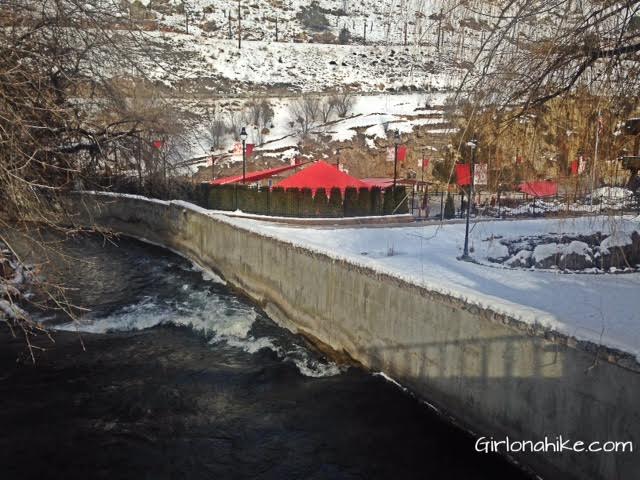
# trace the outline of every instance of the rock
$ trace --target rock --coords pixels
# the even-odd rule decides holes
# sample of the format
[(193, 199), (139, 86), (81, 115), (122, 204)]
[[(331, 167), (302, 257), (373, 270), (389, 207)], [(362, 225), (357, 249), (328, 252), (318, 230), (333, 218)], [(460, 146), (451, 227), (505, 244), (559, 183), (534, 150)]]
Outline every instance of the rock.
[(560, 259), (559, 266), (564, 269), (573, 270), (584, 270), (593, 267), (594, 262), (593, 259), (593, 252), (587, 243), (579, 241), (573, 241), (562, 247), (562, 255)]
[(532, 259), (533, 252), (528, 250), (521, 250), (505, 262), (508, 266), (515, 268), (530, 268), (533, 262)]
[(631, 237), (632, 241), (631, 250), (631, 257), (630, 262), (633, 266), (640, 265), (640, 233), (637, 231), (633, 231)]
[(499, 242), (492, 242), (489, 246), (486, 253), (488, 261), (495, 263), (502, 263), (509, 258), (509, 250), (507, 246)]
[(532, 255), (532, 262), (535, 268), (544, 269), (549, 269), (557, 265), (561, 252), (561, 247), (556, 243), (545, 244), (536, 246)]
[[(618, 269), (623, 269), (636, 266), (634, 261), (638, 254), (634, 255), (634, 248), (633, 235), (629, 235), (623, 232), (615, 232), (602, 241), (600, 245), (600, 256), (599, 261), (600, 267), (604, 270), (608, 270), (613, 268)], [(637, 235), (637, 231), (632, 233)], [(635, 244), (638, 245), (638, 239)]]

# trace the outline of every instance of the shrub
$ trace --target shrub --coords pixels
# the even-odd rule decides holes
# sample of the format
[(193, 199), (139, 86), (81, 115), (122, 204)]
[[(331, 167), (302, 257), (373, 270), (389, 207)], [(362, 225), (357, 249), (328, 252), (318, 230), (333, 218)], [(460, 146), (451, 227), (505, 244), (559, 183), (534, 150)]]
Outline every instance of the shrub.
[(340, 217), (344, 216), (343, 203), (341, 191), (339, 188), (332, 188), (330, 193), (329, 202), (329, 217)]
[(395, 195), (393, 187), (388, 187), (385, 189), (383, 201), (383, 215), (402, 214), (408, 213), (408, 207), (406, 195), (406, 190), (404, 186), (395, 186)]
[(313, 1), (308, 7), (303, 6), (296, 16), (302, 23), (306, 27), (312, 30), (318, 31), (322, 31), (327, 29), (329, 25), (329, 22), (327, 18), (324, 14), (317, 1)]
[(372, 214), (372, 201), (371, 194), (368, 188), (359, 188), (358, 191), (358, 195), (356, 207), (356, 214), (359, 216), (368, 216)]
[(455, 217), (455, 209), (454, 200), (451, 194), (448, 193), (447, 196), (444, 207), (444, 216), (446, 219), (450, 219)]
[(288, 211), (287, 206), (287, 195), (285, 191), (282, 187), (274, 187), (271, 192), (270, 199), (270, 211), (271, 215), (278, 216), (286, 216)]
[(315, 211), (311, 188), (303, 188), (300, 193), (300, 215), (303, 217), (311, 217), (315, 216)]
[(284, 215), (293, 217), (300, 216), (300, 211), (302, 192), (297, 188), (291, 188), (286, 190), (287, 211)]
[(315, 195), (313, 199), (313, 205), (315, 216), (321, 217), (321, 218), (330, 216), (329, 201), (324, 188), (320, 188), (316, 190)]
[(359, 215), (357, 202), (358, 198), (358, 190), (353, 187), (349, 187), (345, 189), (344, 206), (344, 216), (350, 217)]
[(373, 187), (370, 189), (371, 207), (371, 215), (383, 215), (383, 206), (382, 189), (379, 187)]
[(216, 210), (235, 210), (235, 185), (219, 185), (211, 187), (209, 197), (209, 208)]
[(350, 43), (351, 38), (351, 34), (349, 30), (345, 27), (344, 27), (340, 30), (338, 38), (338, 42), (343, 45)]

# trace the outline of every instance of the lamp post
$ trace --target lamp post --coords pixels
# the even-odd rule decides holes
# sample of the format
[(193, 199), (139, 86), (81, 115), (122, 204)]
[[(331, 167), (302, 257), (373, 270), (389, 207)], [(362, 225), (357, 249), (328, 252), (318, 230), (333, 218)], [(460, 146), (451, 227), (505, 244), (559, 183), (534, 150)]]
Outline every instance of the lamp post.
[(242, 142), (242, 149), (243, 169), (242, 182), (244, 185), (246, 178), (246, 141), (248, 137), (248, 135), (245, 127), (242, 127), (240, 134), (240, 138)]
[(400, 134), (398, 129), (396, 129), (394, 136), (394, 167), (393, 186), (394, 196), (395, 194), (397, 175), (397, 170), (398, 148), (401, 141), (401, 139)]
[(470, 260), (469, 251), (469, 234), (470, 212), (474, 194), (474, 177), (475, 161), (478, 141), (474, 138), (466, 144), (471, 148), (472, 152), (470, 174), (470, 179), (469, 192), (467, 204), (465, 233), (464, 250), (461, 259), (466, 260)]

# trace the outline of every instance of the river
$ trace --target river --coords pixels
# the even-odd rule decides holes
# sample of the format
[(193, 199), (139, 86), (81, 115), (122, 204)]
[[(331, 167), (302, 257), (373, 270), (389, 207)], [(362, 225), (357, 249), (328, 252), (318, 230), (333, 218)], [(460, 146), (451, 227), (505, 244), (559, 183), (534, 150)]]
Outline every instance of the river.
[(302, 338), (279, 327), (247, 299), (228, 288), (220, 277), (200, 270), (177, 254), (130, 239), (106, 240), (97, 236), (84, 236), (58, 243), (58, 257), (48, 265), (58, 265), (56, 281), (64, 281), (70, 301), (91, 308), (75, 324), (56, 313), (39, 314), (54, 329), (55, 345), (42, 337), (36, 342), (47, 347), (33, 367), (25, 356), (23, 340), (11, 338), (5, 328), (0, 332), (0, 426), (0, 454), (2, 478), (252, 479), (404, 479), (521, 479), (530, 478), (498, 455), (474, 453), (474, 438), (451, 424), (429, 407), (382, 376), (329, 361)]

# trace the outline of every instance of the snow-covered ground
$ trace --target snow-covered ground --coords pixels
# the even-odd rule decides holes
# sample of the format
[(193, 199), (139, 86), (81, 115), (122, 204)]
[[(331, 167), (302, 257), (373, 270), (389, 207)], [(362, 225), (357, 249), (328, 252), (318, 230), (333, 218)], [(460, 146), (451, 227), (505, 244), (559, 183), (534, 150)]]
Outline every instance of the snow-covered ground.
[[(335, 258), (340, 258), (396, 276), (434, 291), (452, 296), (530, 324), (536, 324), (573, 337), (618, 349), (640, 358), (640, 314), (637, 297), (640, 287), (640, 274), (563, 274), (531, 270), (513, 270), (457, 260), (462, 252), (465, 224), (451, 224), (395, 228), (297, 228), (238, 218), (224, 220), (242, 227), (316, 250)], [(494, 246), (491, 238), (554, 234), (587, 234), (599, 231), (603, 233), (640, 230), (640, 217), (611, 218), (603, 217), (482, 222), (472, 226), (471, 245), (474, 249), (473, 255), (482, 260)]]

